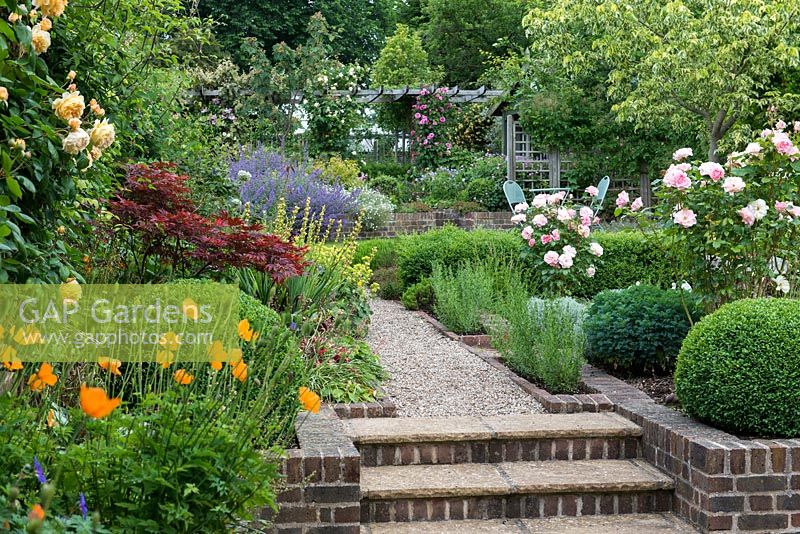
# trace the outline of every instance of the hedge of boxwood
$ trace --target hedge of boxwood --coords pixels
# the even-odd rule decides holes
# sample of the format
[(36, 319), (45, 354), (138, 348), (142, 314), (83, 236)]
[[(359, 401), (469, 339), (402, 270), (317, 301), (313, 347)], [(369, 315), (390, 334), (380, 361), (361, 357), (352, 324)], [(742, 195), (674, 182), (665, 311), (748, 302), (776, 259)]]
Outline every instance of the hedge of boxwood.
[(766, 437), (800, 438), (800, 301), (784, 299), (751, 299), (727, 304), (695, 325), (685, 340), (678, 358), (675, 377), (677, 395), (688, 414), (719, 428), (736, 433)]

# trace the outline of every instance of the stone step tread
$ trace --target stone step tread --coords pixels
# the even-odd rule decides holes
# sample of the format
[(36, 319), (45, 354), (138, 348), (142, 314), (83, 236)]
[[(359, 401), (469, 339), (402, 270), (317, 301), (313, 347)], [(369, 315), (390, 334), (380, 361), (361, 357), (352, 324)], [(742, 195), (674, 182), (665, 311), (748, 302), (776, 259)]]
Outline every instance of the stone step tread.
[(533, 534), (688, 534), (698, 532), (674, 514), (636, 514), (616, 516), (600, 516), (566, 517), (537, 519), (471, 520), (432, 522), (398, 523), (376, 523), (362, 526), (361, 534), (370, 534), (518, 534), (522, 533)]
[(367, 467), (361, 468), (361, 483), (362, 499), (383, 500), (409, 498), (430, 498), (530, 494), (599, 493), (620, 493), (668, 490), (674, 489), (673, 480), (642, 460), (590, 460), (584, 461), (511, 462), (492, 464), (453, 464)]
[(352, 419), (345, 422), (345, 431), (356, 444), (385, 444), (482, 441), (497, 439), (513, 440), (534, 439), (625, 437), (637, 437), (642, 435), (642, 428), (615, 413), (577, 413), (573, 414), (545, 414), (480, 417), (392, 418), (372, 418)]

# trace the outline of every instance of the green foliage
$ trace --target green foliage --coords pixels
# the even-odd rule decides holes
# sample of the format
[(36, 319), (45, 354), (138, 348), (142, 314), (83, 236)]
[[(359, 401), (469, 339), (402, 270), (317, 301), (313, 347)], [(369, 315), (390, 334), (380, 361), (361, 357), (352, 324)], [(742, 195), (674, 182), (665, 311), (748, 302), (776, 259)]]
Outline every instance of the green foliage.
[(672, 371), (682, 343), (693, 323), (703, 315), (696, 295), (679, 290), (666, 290), (647, 285), (635, 285), (623, 290), (606, 290), (596, 295), (589, 309), (584, 326), (587, 338), (587, 357), (590, 363), (628, 375), (661, 374)]
[(758, 299), (738, 301), (725, 305), (699, 322), (689, 333), (679, 355), (675, 376), (676, 392), (685, 410), (694, 417), (729, 432), (766, 437), (796, 438), (800, 433), (800, 302), (792, 300)]
[(314, 169), (321, 169), (321, 178), (328, 183), (335, 184), (340, 184), (346, 188), (351, 189), (362, 186), (361, 173), (357, 162), (352, 160), (346, 160), (337, 154), (327, 159), (315, 162)]
[(367, 175), (369, 180), (373, 179), (381, 175), (385, 175), (402, 180), (406, 180), (413, 171), (413, 167), (409, 164), (404, 164), (395, 162), (375, 161), (362, 163), (361, 169), (363, 173)]
[(540, 384), (552, 394), (573, 393), (578, 391), (584, 359), (585, 336), (580, 325), (581, 307), (572, 299), (560, 299), (530, 302), (519, 284), (517, 291), (512, 291), (500, 302), (498, 311), (500, 320), (491, 328), (492, 342), (502, 354), (507, 364), (518, 373)]
[[(601, 291), (608, 289), (622, 289), (638, 283), (654, 285), (664, 289), (681, 280), (674, 266), (665, 255), (663, 249), (642, 233), (633, 231), (619, 231), (615, 232), (597, 232), (592, 236), (604, 249), (603, 256), (595, 259), (597, 271), (593, 278), (580, 278), (572, 289), (572, 296), (589, 299)], [(658, 239), (657, 234), (653, 238)]]
[(430, 281), (435, 297), (433, 309), (436, 316), (448, 329), (459, 334), (474, 334), (483, 332), (482, 316), (488, 311), (492, 309), (494, 296), (491, 272), (486, 266), (476, 263), (465, 263), (453, 269), (443, 267), (438, 263), (434, 263)]
[[(800, 3), (794, 0), (753, 4), (745, 0), (704, 2), (683, 1), (666, 3), (655, 0), (569, 0), (531, 10), (523, 22), (533, 41), (532, 58), (541, 53), (557, 58), (572, 76), (590, 75), (599, 68), (607, 71), (607, 86), (601, 94), (614, 104), (611, 110), (620, 120), (630, 121), (645, 131), (655, 122), (668, 121), (675, 129), (704, 130), (709, 160), (716, 162), (718, 143), (739, 119), (767, 107), (764, 92), (771, 89), (769, 80), (798, 64), (798, 18)], [(747, 50), (748, 61), (742, 61), (742, 50)]]
[(493, 156), (476, 159), (472, 164), (463, 168), (459, 173), (459, 177), (466, 186), (461, 193), (462, 200), (475, 202), (483, 206), (487, 211), (504, 211), (508, 209), (508, 205), (502, 187), (506, 179), (506, 163), (504, 157)]
[(309, 386), (313, 391), (317, 391), (323, 399), (335, 402), (369, 402), (376, 398), (378, 385), (387, 377), (381, 365), (378, 356), (374, 354), (366, 342), (347, 337), (323, 341), (316, 349), (316, 360), (313, 364), (309, 379)]
[(376, 268), (373, 272), (372, 281), (379, 285), (378, 297), (389, 300), (396, 300), (400, 298), (402, 294), (402, 289), (397, 278), (397, 267), (384, 267)]
[(396, 267), (401, 253), (404, 248), (408, 238), (404, 237), (394, 237), (396, 238), (373, 239), (359, 241), (357, 247), (354, 257), (354, 261), (360, 262), (366, 257), (371, 254), (374, 248), (376, 253), (372, 256), (370, 267), (376, 269), (388, 267)]
[(484, 64), (489, 54), (504, 54), (507, 50), (517, 47), (524, 47), (526, 43), (522, 22), (526, 4), (524, 0), (429, 0), (424, 3), (423, 12), (428, 19), (423, 28), (428, 49), (435, 62), (444, 68), (444, 82), (451, 86), (471, 87), (476, 85), (485, 68)]
[(393, 203), (400, 203), (410, 200), (409, 188), (407, 183), (405, 177), (398, 178), (387, 175), (378, 175), (368, 180), (369, 187), (385, 195), (390, 198)]
[(469, 232), (450, 226), (441, 229), (430, 231), (408, 239), (398, 261), (398, 276), (401, 283), (405, 288), (431, 275), (434, 263), (440, 263), (443, 268), (455, 268), (460, 264), (470, 260), (493, 257), (500, 259), (519, 257), (519, 246), (517, 238), (514, 234), (506, 232), (479, 230)]
[(413, 310), (423, 310), (427, 312), (432, 313), (434, 309), (435, 296), (432, 284), (430, 278), (426, 278), (407, 288), (402, 294), (401, 300), (406, 309)]

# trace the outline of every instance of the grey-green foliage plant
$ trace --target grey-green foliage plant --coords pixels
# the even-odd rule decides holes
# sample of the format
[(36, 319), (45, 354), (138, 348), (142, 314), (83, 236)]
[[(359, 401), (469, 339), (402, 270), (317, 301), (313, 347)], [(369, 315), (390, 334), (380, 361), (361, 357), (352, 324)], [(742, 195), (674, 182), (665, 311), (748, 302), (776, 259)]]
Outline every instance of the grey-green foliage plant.
[(518, 373), (540, 384), (553, 394), (577, 392), (580, 382), (581, 370), (584, 364), (585, 336), (581, 327), (583, 314), (581, 304), (571, 299), (543, 300), (539, 299), (529, 300), (519, 283), (520, 291), (510, 292), (498, 307), (499, 319), (491, 329), (492, 342), (501, 352), (507, 364)]
[(478, 263), (466, 263), (455, 269), (449, 269), (436, 262), (433, 267), (433, 271), (430, 280), (435, 295), (434, 312), (436, 316), (444, 325), (455, 333), (464, 334), (478, 333), (482, 331), (482, 315), (493, 307), (493, 283), (491, 275), (486, 266)]

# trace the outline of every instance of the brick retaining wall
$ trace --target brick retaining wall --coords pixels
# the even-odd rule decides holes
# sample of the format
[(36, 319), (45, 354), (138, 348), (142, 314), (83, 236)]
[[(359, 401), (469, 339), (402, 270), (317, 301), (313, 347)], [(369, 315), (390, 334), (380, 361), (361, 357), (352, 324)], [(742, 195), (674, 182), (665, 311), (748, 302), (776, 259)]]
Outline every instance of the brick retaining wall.
[(372, 231), (362, 231), (359, 237), (363, 239), (391, 237), (404, 234), (421, 233), (434, 229), (442, 227), (446, 224), (452, 224), (458, 227), (470, 230), (478, 228), (495, 229), (509, 229), (515, 226), (510, 220), (511, 212), (472, 212), (461, 214), (453, 210), (436, 210), (428, 212), (408, 213), (395, 213), (385, 227)]
[(706, 532), (716, 531), (776, 533), (800, 533), (800, 439), (742, 439), (696, 421), (674, 410), (656, 403), (641, 391), (597, 369), (587, 366), (583, 377), (586, 387), (606, 395), (616, 406), (616, 411), (643, 428), (643, 452), (646, 459), (676, 479), (674, 511)]

